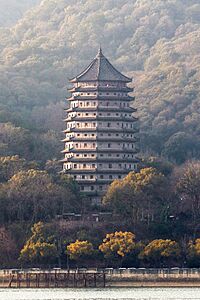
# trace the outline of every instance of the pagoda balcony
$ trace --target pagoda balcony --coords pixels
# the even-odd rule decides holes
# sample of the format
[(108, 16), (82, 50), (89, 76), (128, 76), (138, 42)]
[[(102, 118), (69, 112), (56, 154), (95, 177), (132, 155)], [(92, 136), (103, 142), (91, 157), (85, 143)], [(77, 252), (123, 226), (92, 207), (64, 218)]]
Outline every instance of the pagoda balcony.
[(134, 101), (135, 97), (132, 97), (128, 95), (124, 96), (112, 95), (84, 95), (80, 96), (72, 96), (68, 98), (65, 98), (69, 101), (82, 100), (82, 101), (93, 100), (106, 100), (113, 101), (111, 100), (130, 101)]
[[(105, 169), (101, 168), (103, 169), (98, 168), (96, 173), (99, 174), (121, 174), (119, 175), (124, 174), (126, 174), (131, 171), (133, 170), (131, 169), (124, 169), (126, 168), (116, 169), (113, 168), (109, 169)], [(110, 179), (110, 181), (113, 181), (113, 179)]]
[(85, 162), (96, 162), (97, 158), (96, 160), (96, 157), (91, 157), (93, 158), (89, 157), (91, 158), (81, 157), (72, 157), (70, 160), (70, 162), (82, 162), (80, 163)]
[(83, 173), (81, 174), (86, 173), (96, 173), (97, 169), (95, 168), (70, 168), (72, 169), (68, 169), (70, 170), (70, 174), (74, 173), (72, 174), (78, 174)]
[(93, 142), (97, 141), (97, 137), (96, 136), (92, 137), (86, 137), (82, 136), (84, 137), (74, 137), (69, 140), (69, 141), (78, 142)]
[(125, 133), (123, 132), (128, 133), (137, 133), (137, 131), (133, 128), (123, 128), (119, 127), (121, 128), (115, 128), (106, 127), (102, 128), (97, 128), (97, 130), (95, 131), (100, 132), (106, 132), (106, 133), (111, 132), (120, 133), (122, 132)]
[(132, 113), (133, 112), (137, 112), (137, 109), (131, 107), (127, 107), (111, 106), (103, 106), (97, 105), (99, 106), (89, 106), (83, 107), (69, 108), (64, 110), (67, 112), (79, 112), (90, 111), (94, 112), (98, 111), (115, 112), (128, 112)]
[(76, 178), (76, 181), (82, 183), (94, 183), (98, 180), (96, 178), (90, 179), (86, 179)]
[(91, 132), (95, 132), (98, 130), (95, 128), (91, 128), (87, 127), (85, 128), (81, 127), (83, 128), (77, 127), (79, 128), (71, 128), (68, 130), (69, 129), (62, 131), (65, 133), (67, 133), (72, 132), (70, 133), (75, 132), (85, 132), (83, 133), (89, 132), (87, 133)]
[(135, 91), (133, 90), (135, 89), (127, 86), (122, 87), (116, 86), (100, 86), (96, 85), (98, 86), (88, 86), (82, 87), (84, 86), (78, 87), (73, 87), (68, 89), (68, 90), (70, 93), (77, 92), (101, 92), (105, 91), (114, 92), (127, 92), (127, 93)]
[(116, 112), (128, 112), (133, 113), (131, 112), (136, 112), (136, 109), (135, 109), (131, 107), (128, 107), (124, 108), (126, 107), (114, 106), (104, 106), (100, 105), (102, 106), (99, 105), (97, 109), (97, 111), (98, 111), (102, 112), (100, 111), (113, 112), (111, 111)]

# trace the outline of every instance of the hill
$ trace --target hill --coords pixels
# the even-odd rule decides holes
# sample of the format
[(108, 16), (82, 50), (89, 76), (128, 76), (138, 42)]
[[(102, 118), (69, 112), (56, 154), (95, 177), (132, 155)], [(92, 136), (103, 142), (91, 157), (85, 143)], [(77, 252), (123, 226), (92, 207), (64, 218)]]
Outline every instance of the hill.
[(41, 139), (54, 145), (54, 151), (48, 157), (57, 156), (56, 139), (62, 127), (62, 110), (65, 105), (63, 101), (67, 93), (68, 78), (72, 77), (85, 67), (96, 54), (100, 42), (105, 54), (119, 70), (134, 77), (136, 100), (134, 104), (138, 109), (138, 115), (140, 119), (141, 137), (141, 148), (144, 153), (150, 153), (161, 154), (180, 163), (191, 157), (200, 158), (200, 144), (199, 140), (200, 126), (200, 104), (199, 99), (200, 89), (199, 85), (200, 73), (200, 5), (198, 0), (154, 0), (150, 1), (140, 0), (107, 0), (97, 1), (89, 0), (85, 1), (77, 0), (46, 0), (30, 11), (13, 27), (0, 30), (0, 71), (2, 75), (0, 79), (0, 119), (2, 123), (10, 122), (14, 125), (47, 137)]

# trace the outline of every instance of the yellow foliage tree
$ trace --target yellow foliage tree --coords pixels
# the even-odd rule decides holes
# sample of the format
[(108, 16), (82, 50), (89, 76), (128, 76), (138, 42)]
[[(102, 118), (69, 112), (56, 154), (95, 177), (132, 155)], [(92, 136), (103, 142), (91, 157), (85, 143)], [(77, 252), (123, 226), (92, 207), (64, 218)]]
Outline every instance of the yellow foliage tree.
[(125, 232), (119, 231), (121, 232), (110, 233), (112, 234), (107, 234), (105, 239), (104, 239), (102, 244), (99, 246), (99, 250), (105, 254), (103, 255), (107, 258), (114, 256), (123, 257), (134, 249), (135, 245), (135, 235), (131, 232)]
[(91, 256), (94, 252), (93, 245), (88, 241), (82, 241), (76, 240), (75, 242), (68, 245), (67, 248), (66, 253), (69, 255), (70, 259), (76, 260), (80, 260), (78, 259), (82, 258)]
[(160, 239), (156, 239), (149, 243), (140, 254), (140, 258), (146, 260), (154, 265), (159, 265), (162, 263), (170, 262), (170, 260), (175, 260), (179, 258), (180, 256), (180, 248), (177, 242), (167, 239), (166, 240)]
[(52, 242), (50, 242), (50, 238), (45, 237), (44, 234), (44, 224), (41, 222), (35, 223), (31, 230), (32, 231), (32, 235), (28, 241), (26, 243), (20, 253), (20, 260), (23, 262), (34, 263), (32, 262), (41, 263), (49, 262), (51, 261), (58, 257), (58, 253), (56, 245)]
[(115, 180), (108, 188), (108, 190), (103, 200), (103, 203), (108, 206), (111, 207), (114, 212), (121, 215), (125, 218), (127, 218), (135, 223), (142, 220), (146, 220), (148, 223), (156, 217), (160, 218), (160, 212), (163, 207), (168, 205), (166, 192), (167, 180), (164, 175), (160, 173), (155, 169), (150, 167), (151, 168), (145, 168), (140, 170), (140, 172), (130, 172), (126, 177), (121, 180)]

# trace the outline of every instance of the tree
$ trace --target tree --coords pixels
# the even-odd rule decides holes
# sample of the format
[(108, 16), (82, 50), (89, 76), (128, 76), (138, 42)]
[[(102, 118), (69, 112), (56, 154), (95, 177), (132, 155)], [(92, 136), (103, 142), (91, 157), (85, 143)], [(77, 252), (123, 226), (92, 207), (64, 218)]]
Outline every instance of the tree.
[(131, 232), (125, 232), (119, 231), (121, 232), (110, 233), (112, 234), (107, 234), (103, 242), (99, 247), (99, 250), (104, 253), (105, 258), (114, 258), (119, 257), (117, 258), (122, 258), (124, 257), (134, 249), (135, 245), (135, 235)]
[(116, 180), (109, 186), (106, 194), (103, 200), (103, 203), (108, 206), (116, 213), (121, 215), (129, 220), (132, 220), (135, 224), (140, 221), (146, 221), (148, 224), (156, 218), (160, 218), (162, 215), (162, 211), (165, 211), (165, 207), (169, 205), (169, 195), (170, 194), (166, 195), (166, 189), (168, 185), (168, 181), (163, 174), (159, 173), (156, 169), (152, 168), (145, 168), (140, 170), (140, 172), (132, 172), (127, 175), (124, 179), (120, 180)]
[(70, 259), (75, 260), (85, 259), (89, 258), (92, 254), (94, 254), (93, 244), (88, 241), (87, 240), (83, 241), (76, 240), (75, 242), (68, 245), (66, 252), (68, 256), (69, 254)]
[(38, 222), (31, 228), (32, 234), (32, 236), (28, 239), (20, 253), (20, 257), (19, 258), (21, 262), (26, 263), (33, 264), (31, 263), (44, 264), (50, 264), (50, 262), (54, 262), (55, 260), (58, 256), (58, 251), (56, 246), (54, 242), (53, 243), (53, 238), (52, 236), (48, 237), (45, 236), (45, 228), (43, 223), (42, 222)]
[(166, 176), (170, 175), (172, 173), (174, 166), (173, 164), (162, 157), (149, 156), (151, 157), (146, 157), (142, 159), (142, 164), (143, 168), (147, 167), (149, 168), (153, 168), (155, 169), (160, 173)]
[(13, 156), (0, 157), (0, 182), (5, 182), (11, 178), (14, 175), (20, 171), (29, 169), (30, 168), (38, 167), (36, 166), (38, 165), (34, 162), (29, 162), (27, 161), (23, 158), (21, 158), (17, 155)]
[(196, 232), (199, 228), (200, 208), (200, 163), (198, 162), (193, 162), (187, 164), (182, 168), (180, 173), (176, 179), (176, 190), (182, 203), (185, 207), (186, 211), (190, 211), (192, 215), (192, 220), (193, 224), (194, 234), (196, 234)]
[(2, 268), (11, 267), (14, 262), (15, 264), (15, 261), (17, 257), (17, 249), (15, 243), (15, 242), (12, 238), (10, 233), (4, 226), (0, 227), (0, 267)]
[(200, 240), (199, 238), (193, 241), (190, 241), (188, 244), (188, 250), (187, 257), (188, 263), (190, 267), (200, 267)]
[(185, 132), (177, 132), (169, 138), (169, 140), (165, 143), (163, 153), (167, 158), (179, 164), (183, 163), (187, 160), (192, 158), (193, 157), (199, 157), (200, 155), (200, 143), (199, 139), (190, 134), (186, 134)]
[(140, 259), (142, 259), (148, 262), (151, 266), (155, 266), (159, 267), (168, 265), (171, 262), (177, 261), (180, 257), (180, 248), (177, 242), (167, 239), (168, 240), (156, 239), (158, 240), (154, 240), (148, 244), (140, 254)]
[(26, 171), (21, 171), (14, 175), (8, 182), (3, 185), (4, 199), (6, 198), (8, 203), (7, 210), (8, 219), (14, 221), (14, 220), (23, 221), (31, 220), (32, 222), (40, 220), (46, 220), (53, 217), (57, 214), (62, 214), (68, 206), (70, 194), (65, 192), (67, 191), (64, 188), (54, 183), (51, 177), (44, 171), (34, 170), (33, 169)]

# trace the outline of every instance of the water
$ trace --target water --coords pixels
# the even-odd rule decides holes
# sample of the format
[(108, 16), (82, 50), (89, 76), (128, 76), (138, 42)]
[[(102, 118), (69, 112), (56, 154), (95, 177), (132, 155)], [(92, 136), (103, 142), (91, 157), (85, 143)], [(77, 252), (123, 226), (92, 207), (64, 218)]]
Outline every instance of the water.
[(15, 289), (11, 290), (5, 289), (0, 289), (0, 300), (102, 300), (100, 299), (107, 300), (183, 300), (200, 299), (200, 288), (107, 288), (105, 289), (42, 289)]

